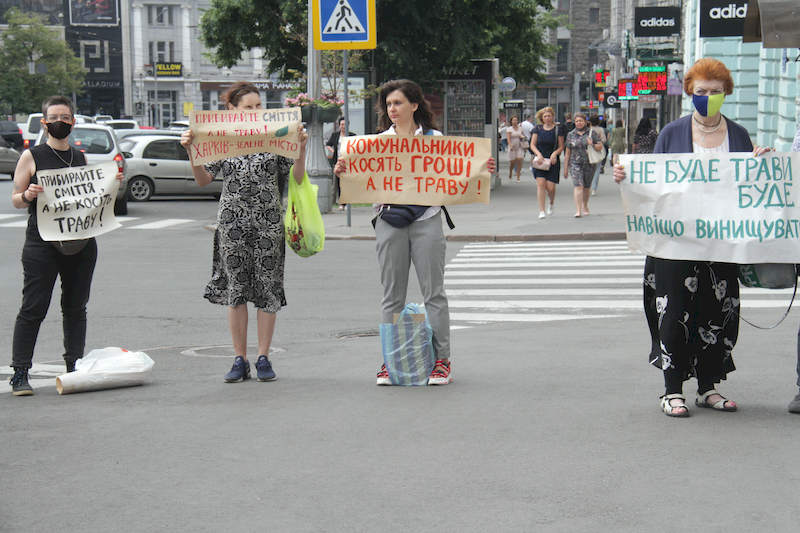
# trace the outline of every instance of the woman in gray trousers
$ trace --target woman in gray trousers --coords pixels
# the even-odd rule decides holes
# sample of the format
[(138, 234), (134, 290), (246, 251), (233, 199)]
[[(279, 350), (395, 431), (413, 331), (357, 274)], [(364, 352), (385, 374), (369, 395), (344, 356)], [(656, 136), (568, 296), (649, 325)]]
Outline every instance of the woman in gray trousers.
[[(379, 216), (375, 219), (376, 245), (383, 289), (382, 310), (382, 322), (391, 323), (395, 314), (401, 312), (405, 305), (410, 265), (414, 265), (433, 333), (433, 343), (436, 356), (436, 362), (428, 381), (428, 385), (446, 385), (452, 381), (450, 358), (450, 330), (448, 302), (444, 287), (444, 274), (446, 241), (443, 233), (440, 206), (408, 206), (417, 215), (412, 222), (399, 228), (380, 217), (384, 205), (378, 207)], [(379, 116), (378, 126), (383, 135), (442, 135), (434, 126), (432, 113), (419, 85), (409, 80), (391, 80), (380, 86), (377, 109)], [(392, 385), (384, 364), (377, 374), (376, 385)], [(334, 171), (337, 176), (345, 172), (345, 161), (339, 160)], [(488, 167), (490, 172), (495, 173), (495, 162), (490, 158)]]

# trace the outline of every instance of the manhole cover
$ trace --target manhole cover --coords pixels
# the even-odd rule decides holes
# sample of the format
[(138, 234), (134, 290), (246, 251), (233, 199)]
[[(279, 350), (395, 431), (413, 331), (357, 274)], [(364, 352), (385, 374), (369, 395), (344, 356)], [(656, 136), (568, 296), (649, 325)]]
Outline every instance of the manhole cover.
[(345, 330), (340, 332), (336, 334), (336, 339), (347, 339), (365, 337), (373, 337), (379, 335), (379, 330), (376, 328), (370, 328), (366, 329), (359, 329)]

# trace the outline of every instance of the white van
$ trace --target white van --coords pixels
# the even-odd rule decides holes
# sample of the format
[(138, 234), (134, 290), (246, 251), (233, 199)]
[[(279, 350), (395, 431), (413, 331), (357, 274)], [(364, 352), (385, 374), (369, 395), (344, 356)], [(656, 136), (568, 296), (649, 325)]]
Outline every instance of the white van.
[(42, 113), (31, 113), (29, 116), (25, 125), (22, 129), (23, 141), (23, 149), (30, 148), (35, 145), (41, 131), (41, 120), (43, 116)]

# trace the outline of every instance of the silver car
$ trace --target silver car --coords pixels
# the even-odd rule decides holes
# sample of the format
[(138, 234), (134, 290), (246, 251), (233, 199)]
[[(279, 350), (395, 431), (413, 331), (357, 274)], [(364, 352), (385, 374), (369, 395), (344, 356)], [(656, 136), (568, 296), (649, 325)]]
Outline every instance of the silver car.
[[(118, 168), (125, 176), (120, 186), (114, 206), (115, 215), (127, 215), (127, 179), (128, 175), (127, 166), (114, 131), (111, 127), (102, 124), (78, 123), (73, 126), (68, 141), (70, 145), (84, 153), (88, 164), (95, 164), (114, 160)], [(46, 128), (42, 128), (36, 144), (46, 143)]]
[(145, 135), (128, 135), (120, 144), (126, 158), (129, 179), (128, 188), (129, 199), (133, 201), (147, 201), (154, 195), (209, 195), (219, 199), (222, 189), (223, 179), (216, 179), (202, 188), (194, 181), (188, 154), (180, 142), (180, 137), (173, 135)]
[(15, 149), (4, 146), (0, 146), (0, 174), (9, 174), (12, 180), (13, 179), (14, 173), (20, 154)]

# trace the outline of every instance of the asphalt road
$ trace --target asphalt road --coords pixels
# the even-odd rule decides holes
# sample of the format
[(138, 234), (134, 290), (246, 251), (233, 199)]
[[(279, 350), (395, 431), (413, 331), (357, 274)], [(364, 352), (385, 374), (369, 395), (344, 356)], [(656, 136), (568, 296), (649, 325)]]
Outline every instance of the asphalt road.
[[(643, 314), (632, 308), (601, 319), (576, 312), (564, 320), (473, 324), (453, 332), (455, 384), (440, 388), (377, 388), (373, 381), (381, 350), (376, 336), (367, 336), (377, 326), (380, 292), (373, 241), (329, 241), (323, 253), (306, 259), (287, 254), (286, 287), (289, 304), (279, 315), (272, 359), (280, 379), (272, 383), (223, 384), (231, 353), (224, 309), (207, 303), (201, 296), (210, 271), (211, 233), (203, 227), (214, 219), (215, 201), (167, 200), (132, 205), (124, 228), (98, 238), (100, 252), (89, 310), (87, 349), (112, 345), (144, 350), (156, 361), (153, 383), (143, 387), (61, 396), (48, 384), (26, 399), (0, 393), (0, 473), (0, 531), (456, 531), (662, 532), (667, 531), (796, 531), (800, 518), (799, 474), (795, 468), (800, 418), (785, 411), (795, 389), (796, 312), (779, 328), (766, 332), (743, 325), (735, 355), (738, 369), (720, 389), (740, 403), (739, 413), (718, 413), (693, 408), (689, 420), (667, 419), (658, 409), (662, 375), (645, 362), (649, 341)], [(13, 323), (20, 301), (22, 228), (0, 227), (0, 295), (0, 347), (9, 361)], [(36, 362), (59, 362), (61, 333), (57, 291), (37, 344)], [(0, 180), (0, 215), (11, 215), (9, 182)], [(131, 227), (169, 218), (190, 221), (151, 230)], [(778, 309), (753, 309), (750, 317), (766, 322), (781, 315)], [(463, 243), (448, 244), (448, 262), (462, 249)], [(414, 281), (409, 299), (420, 300)]]

